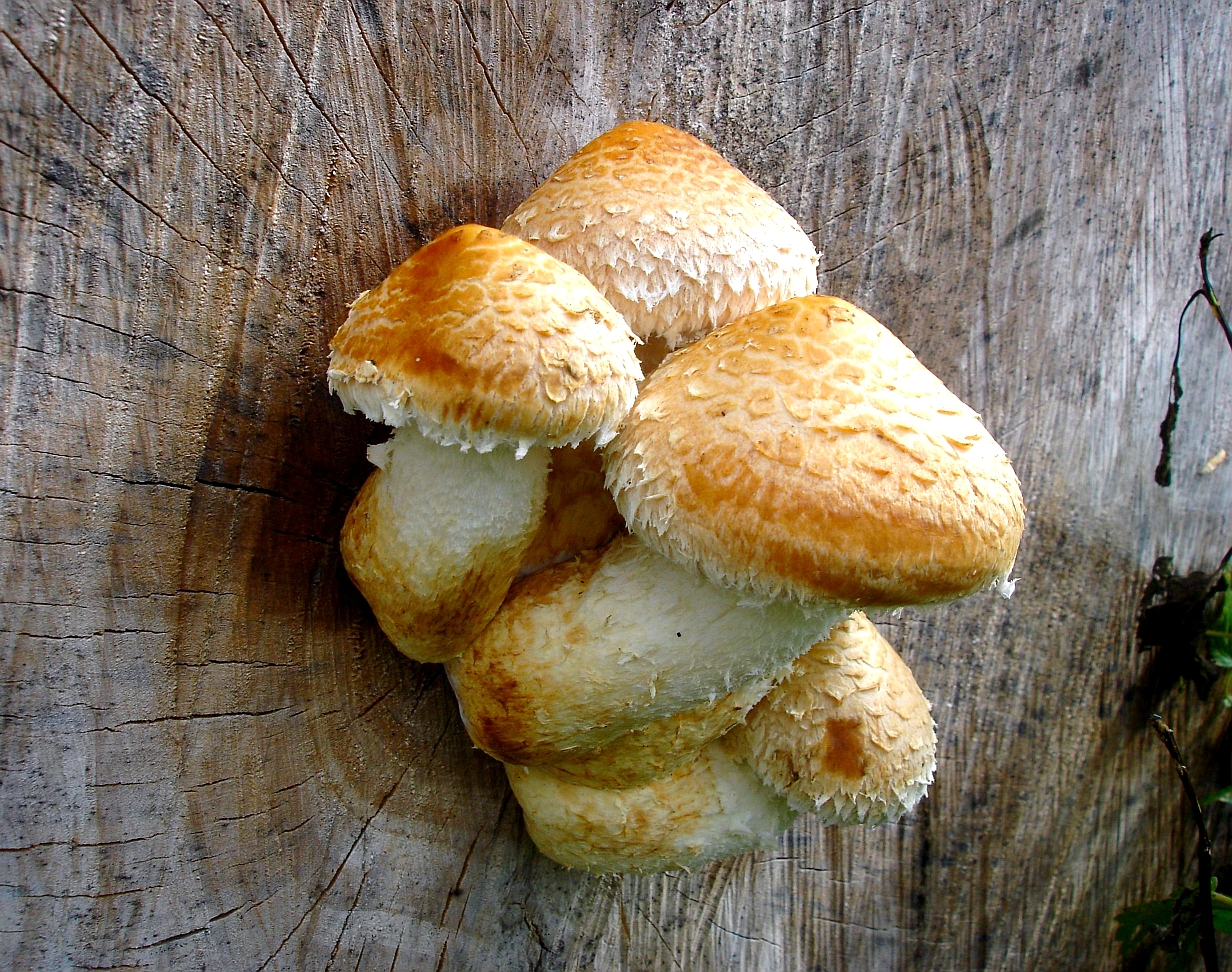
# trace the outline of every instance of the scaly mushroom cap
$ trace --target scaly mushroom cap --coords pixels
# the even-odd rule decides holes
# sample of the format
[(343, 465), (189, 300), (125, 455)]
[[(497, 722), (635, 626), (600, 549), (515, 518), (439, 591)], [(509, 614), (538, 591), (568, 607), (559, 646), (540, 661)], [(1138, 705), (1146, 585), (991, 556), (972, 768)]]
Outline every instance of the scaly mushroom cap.
[(603, 873), (637, 872), (651, 873), (696, 866), (756, 849), (772, 847), (777, 836), (793, 823), (794, 811), (747, 767), (736, 762), (719, 741), (708, 745), (694, 760), (669, 777), (625, 789), (596, 789), (562, 780), (541, 768), (506, 765), (507, 776), (521, 807), (528, 833), (542, 853), (565, 866)]
[(955, 397), (890, 332), (862, 310), (838, 298), (814, 296), (793, 299), (733, 322), (667, 360), (648, 380), (605, 457), (608, 484), (630, 529), (652, 547), (680, 563), (695, 564), (711, 580), (763, 597), (882, 606), (945, 601), (994, 586), (1005, 579), (1014, 561), (1025, 518), (1019, 487), (1008, 459), (972, 410)]
[(504, 229), (532, 242), (584, 273), (625, 317), (639, 337), (661, 336), (671, 348), (693, 341), (716, 326), (786, 298), (814, 292), (818, 253), (797, 223), (772, 198), (710, 148), (692, 136), (660, 124), (636, 121), (625, 123), (593, 140), (562, 166), (505, 221)]
[(631, 404), (641, 372), (634, 353), (634, 338), (622, 318), (583, 275), (520, 239), (491, 228), (469, 225), (450, 230), (411, 256), (374, 289), (360, 296), (332, 341), (328, 382), (347, 408), (397, 427), (413, 420), (425, 436), (443, 445), (459, 444), (485, 453), (498, 445), (513, 445), (523, 454), (533, 444), (553, 446), (578, 443), (593, 436), (606, 442)]
[(930, 707), (906, 665), (863, 614), (857, 613), (795, 662), (791, 673), (751, 710), (745, 724), (734, 728), (724, 741), (799, 812), (815, 811), (824, 824), (864, 824), (870, 826), (894, 821), (913, 808), (925, 794), (936, 767), (936, 737)]

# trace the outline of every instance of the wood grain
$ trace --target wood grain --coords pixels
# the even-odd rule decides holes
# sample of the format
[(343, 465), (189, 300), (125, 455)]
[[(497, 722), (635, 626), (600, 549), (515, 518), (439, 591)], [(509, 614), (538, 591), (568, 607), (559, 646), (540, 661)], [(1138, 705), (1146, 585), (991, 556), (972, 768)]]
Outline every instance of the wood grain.
[[(1193, 834), (1179, 825), (1179, 790), (1144, 718), (1160, 705), (1202, 780), (1229, 782), (1221, 716), (1183, 691), (1157, 692), (1131, 640), (1136, 599), (1156, 553), (1173, 552), (1181, 569), (1213, 566), (1232, 531), (1232, 472), (1195, 476), (1206, 456), (1232, 443), (1232, 358), (1207, 320), (1188, 338), (1175, 487), (1151, 483), (1177, 312), (1197, 283), (1196, 239), (1208, 225), (1229, 229), (1231, 19), (1225, 6), (1143, 1), (898, 3), (474, 0), (183, 0), (97, 4), (11, 1), (0, 14), (0, 462), (1, 528), (0, 964), (16, 968), (686, 969), (1119, 968), (1112, 915), (1188, 876)], [(383, 436), (325, 394), (326, 345), (349, 300), (432, 236), (463, 220), (496, 224), (569, 153), (617, 120), (652, 116), (715, 145), (798, 217), (823, 255), (822, 288), (866, 306), (982, 415), (1016, 462), (1030, 511), (1017, 595), (886, 619), (883, 627), (934, 702), (941, 746), (937, 783), (921, 810), (894, 827), (831, 832), (802, 821), (777, 849), (688, 874), (618, 880), (567, 873), (533, 851), (499, 768), (469, 747), (440, 671), (396, 656), (340, 568), (336, 540), (345, 510), (366, 474), (364, 445)], [(1219, 242), (1211, 274), (1232, 291), (1232, 245)], [(1215, 814), (1216, 854), (1229, 858), (1227, 818)]]

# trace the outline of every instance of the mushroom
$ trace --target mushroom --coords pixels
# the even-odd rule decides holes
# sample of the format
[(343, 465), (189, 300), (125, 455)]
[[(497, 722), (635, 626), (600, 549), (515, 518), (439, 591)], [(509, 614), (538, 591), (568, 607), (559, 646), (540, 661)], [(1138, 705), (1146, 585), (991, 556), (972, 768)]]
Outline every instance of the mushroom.
[(656, 871), (694, 866), (753, 849), (770, 847), (798, 813), (816, 812), (823, 825), (877, 825), (897, 820), (924, 796), (936, 764), (936, 738), (929, 705), (905, 664), (862, 613), (855, 613), (794, 663), (788, 675), (752, 709), (747, 722), (706, 746), (671, 775), (617, 788), (587, 785), (561, 773), (558, 766), (534, 767), (506, 765), (506, 772), (522, 809), (528, 832), (543, 853), (566, 866), (601, 872)]
[(626, 789), (598, 789), (565, 780), (542, 768), (506, 765), (506, 773), (521, 808), (528, 833), (541, 852), (567, 867), (602, 873), (657, 872), (698, 866), (756, 849), (772, 847), (777, 837), (795, 820), (796, 812), (746, 766), (735, 760), (720, 740), (705, 747), (690, 762), (669, 776)]
[(752, 598), (827, 599), (856, 606), (885, 608), (945, 601), (1004, 585), (1014, 562), (1025, 519), (1021, 493), (1011, 463), (971, 409), (950, 392), (893, 334), (865, 312), (838, 297), (810, 296), (785, 301), (725, 326), (667, 361), (644, 385), (633, 408), (605, 453), (607, 483), (629, 528), (654, 550)]
[(930, 706), (907, 666), (863, 613), (856, 613), (793, 663), (791, 673), (765, 696), (726, 738), (730, 748), (797, 811), (816, 813), (825, 824), (863, 824), (869, 826), (895, 821), (915, 807), (931, 783), (936, 765), (936, 736)]
[[(848, 612), (836, 606), (817, 602), (806, 607), (786, 600), (747, 604), (740, 591), (716, 586), (694, 571), (672, 563), (632, 537), (623, 536), (604, 549), (519, 580), (491, 622), (446, 668), (466, 727), (476, 745), (501, 761), (533, 765), (580, 757), (648, 724), (709, 704), (782, 669)], [(698, 719), (704, 730), (694, 745), (674, 759), (661, 749), (647, 754), (652, 772), (669, 771), (692, 756), (698, 746), (732, 725), (722, 706), (716, 706), (717, 719)], [(655, 736), (670, 749), (677, 730), (673, 722)]]
[(648, 374), (666, 352), (695, 340), (719, 325), (790, 297), (814, 293), (818, 253), (797, 222), (779, 204), (712, 149), (690, 135), (661, 124), (631, 120), (590, 141), (511, 214), (502, 228), (535, 244), (584, 273), (627, 319), (634, 332), (647, 343), (638, 350)]
[[(890, 607), (947, 600), (1000, 584), (1012, 566), (1023, 524), (1022, 498), (1009, 461), (973, 413), (871, 316), (836, 298), (806, 296), (734, 321), (671, 358), (649, 379), (606, 454), (609, 487), (636, 538), (619, 539), (603, 553), (522, 581), (485, 631), (447, 668), (468, 730), (478, 746), (505, 762), (537, 765), (568, 761), (576, 778), (595, 778), (579, 763), (628, 732), (659, 722), (654, 730), (620, 744), (642, 752), (621, 757), (646, 772), (666, 770), (690, 758), (690, 749), (739, 720), (739, 706), (716, 709), (724, 718), (710, 718), (705, 707), (772, 675), (802, 653), (856, 606)], [(689, 747), (676, 745), (685, 724)]]
[(361, 491), (344, 524), (341, 547), (348, 572), (373, 609), (382, 628), (400, 650), (418, 661), (438, 661), (457, 653), (491, 618), (507, 591), (542, 516), (548, 465), (547, 447), (608, 440), (632, 402), (641, 373), (633, 349), (634, 339), (623, 319), (580, 273), (523, 241), (494, 229), (468, 225), (447, 232), (403, 262), (376, 288), (360, 296), (331, 343), (329, 383), (346, 408), (398, 428), (392, 439), (369, 450), (377, 469)]

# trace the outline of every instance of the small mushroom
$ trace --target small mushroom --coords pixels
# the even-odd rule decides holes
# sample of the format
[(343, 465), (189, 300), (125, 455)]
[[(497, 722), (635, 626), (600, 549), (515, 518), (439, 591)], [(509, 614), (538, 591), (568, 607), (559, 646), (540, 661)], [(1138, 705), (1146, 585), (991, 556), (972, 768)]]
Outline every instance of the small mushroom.
[(652, 873), (698, 866), (760, 848), (769, 849), (795, 818), (795, 811), (747, 767), (733, 759), (720, 740), (705, 747), (687, 764), (668, 777), (625, 789), (598, 789), (567, 781), (542, 768), (506, 765), (506, 774), (522, 809), (527, 832), (543, 854), (568, 867), (603, 873)]
[(438, 661), (457, 653), (491, 618), (507, 591), (542, 516), (548, 465), (547, 447), (608, 440), (634, 398), (640, 370), (633, 351), (634, 338), (622, 318), (580, 273), (523, 241), (491, 228), (465, 225), (443, 234), (400, 265), (376, 288), (359, 297), (331, 343), (329, 383), (346, 408), (398, 428), (394, 438), (370, 452), (377, 467), (346, 518), (341, 543), (346, 568), (394, 645), (416, 661)]
[(724, 740), (769, 785), (797, 811), (816, 813), (825, 824), (862, 824), (869, 826), (895, 821), (915, 807), (931, 783), (936, 765), (936, 736), (930, 706), (907, 666), (864, 614), (856, 613), (793, 663), (791, 672), (752, 709), (746, 722), (734, 729)]
[(510, 215), (502, 228), (534, 243), (587, 275), (646, 343), (639, 351), (648, 374), (666, 351), (694, 341), (717, 326), (771, 304), (816, 291), (818, 254), (806, 234), (781, 206), (711, 148), (690, 135), (661, 124), (635, 120), (620, 125), (585, 145)]

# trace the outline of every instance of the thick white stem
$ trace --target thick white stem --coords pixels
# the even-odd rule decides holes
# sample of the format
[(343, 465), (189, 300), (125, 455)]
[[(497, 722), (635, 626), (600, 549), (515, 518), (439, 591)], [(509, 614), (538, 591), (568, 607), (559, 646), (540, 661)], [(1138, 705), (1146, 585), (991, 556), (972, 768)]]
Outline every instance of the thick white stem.
[(460, 652), (496, 613), (542, 518), (548, 469), (548, 449), (534, 447), (519, 461), (512, 447), (499, 447), (483, 454), (435, 444), (411, 427), (401, 427), (388, 442), (370, 448), (370, 457), (377, 466), (352, 505), (342, 532), (341, 549), (348, 572), (369, 603), (383, 630), (403, 653), (418, 661), (442, 661)]
[(795, 811), (747, 767), (735, 762), (720, 740), (705, 747), (695, 759), (670, 777), (627, 789), (596, 789), (561, 780), (543, 768), (506, 765), (507, 776), (522, 808), (526, 827), (538, 849), (564, 866), (599, 872), (657, 872), (700, 865), (755, 849), (772, 847), (776, 838), (794, 821)]
[(711, 702), (780, 670), (821, 637), (846, 613), (839, 608), (807, 610), (791, 603), (753, 604), (656, 554), (632, 537), (615, 540), (602, 554), (552, 568), (520, 582), (491, 624), (448, 668), (468, 730), (479, 747), (508, 763), (543, 764), (595, 749), (632, 730)]

